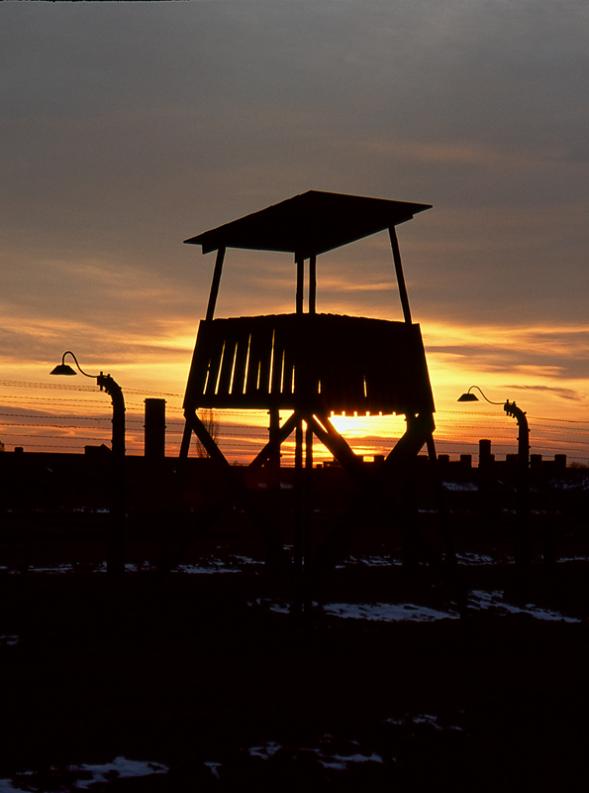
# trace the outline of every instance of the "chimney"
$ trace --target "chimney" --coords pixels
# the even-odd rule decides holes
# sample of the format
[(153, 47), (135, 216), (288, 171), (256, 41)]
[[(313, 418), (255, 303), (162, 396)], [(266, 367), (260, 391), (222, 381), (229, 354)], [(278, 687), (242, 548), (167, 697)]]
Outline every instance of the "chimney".
[(157, 398), (149, 398), (145, 399), (144, 450), (145, 457), (152, 460), (164, 459), (165, 455), (165, 408), (166, 400)]

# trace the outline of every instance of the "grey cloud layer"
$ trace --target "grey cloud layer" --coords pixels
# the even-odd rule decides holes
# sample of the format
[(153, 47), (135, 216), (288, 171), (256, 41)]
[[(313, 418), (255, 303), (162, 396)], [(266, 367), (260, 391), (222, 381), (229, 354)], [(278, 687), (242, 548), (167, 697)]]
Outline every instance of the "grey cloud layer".
[[(587, 133), (589, 114), (584, 77), (589, 73), (589, 12), (585, 2), (450, 0), (270, 2), (228, 2), (177, 4), (2, 4), (0, 11), (0, 98), (2, 102), (3, 260), (0, 282), (3, 298), (33, 314), (54, 293), (55, 316), (66, 310), (86, 318), (90, 301), (109, 303), (102, 317), (113, 332), (157, 313), (160, 320), (199, 312), (211, 263), (179, 243), (187, 236), (311, 187), (434, 202), (435, 209), (399, 230), (416, 314), (466, 322), (483, 318), (488, 322), (582, 320), (587, 314)], [(284, 292), (248, 277), (256, 262), (252, 256), (228, 274), (221, 297), (231, 307), (247, 302), (257, 310)], [(94, 275), (88, 265), (122, 270), (144, 300), (133, 301)], [(337, 275), (352, 282), (359, 276), (352, 251), (344, 254)], [(368, 312), (384, 304), (379, 295), (358, 294), (359, 308)], [(379, 273), (386, 244), (367, 255), (366, 264)], [(81, 265), (78, 275), (65, 278), (59, 260)], [(338, 290), (327, 285), (321, 296), (332, 305), (341, 297)], [(147, 290), (161, 283), (164, 300)]]

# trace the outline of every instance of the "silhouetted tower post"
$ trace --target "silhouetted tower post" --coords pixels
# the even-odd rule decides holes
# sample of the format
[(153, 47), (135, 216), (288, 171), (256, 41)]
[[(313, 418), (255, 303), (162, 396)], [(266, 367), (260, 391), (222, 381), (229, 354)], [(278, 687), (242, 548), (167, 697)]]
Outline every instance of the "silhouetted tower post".
[[(344, 468), (359, 475), (361, 462), (345, 439), (336, 431), (329, 418), (331, 413), (405, 414), (407, 430), (394, 446), (383, 464), (393, 477), (408, 467), (425, 444), (434, 460), (434, 406), (420, 328), (412, 319), (395, 228), (430, 205), (310, 191), (186, 240), (190, 244), (200, 244), (204, 253), (217, 252), (206, 317), (200, 323), (184, 399), (185, 428), (180, 451), (181, 459), (187, 456), (193, 431), (212, 459), (226, 466), (226, 459), (198, 416), (198, 409), (263, 409), (269, 413), (269, 440), (249, 465), (270, 471), (279, 465), (281, 444), (294, 432), (295, 477), (300, 481), (312, 467), (314, 435)], [(380, 231), (388, 231), (403, 317), (400, 321), (317, 313), (317, 256)], [(283, 252), (294, 255), (295, 285), (295, 313), (214, 319), (225, 253), (230, 248)], [(296, 548), (300, 565), (304, 552), (302, 538)], [(305, 285), (309, 301), (305, 312)]]
[(166, 400), (158, 398), (146, 398), (145, 403), (144, 448), (145, 457), (152, 460), (160, 460), (165, 458), (165, 410)]

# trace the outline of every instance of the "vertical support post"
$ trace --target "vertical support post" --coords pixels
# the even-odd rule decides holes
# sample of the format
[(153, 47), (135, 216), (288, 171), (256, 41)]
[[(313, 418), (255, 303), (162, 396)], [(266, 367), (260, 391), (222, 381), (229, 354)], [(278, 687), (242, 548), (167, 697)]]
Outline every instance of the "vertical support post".
[[(303, 514), (304, 518), (303, 529), (303, 553), (306, 558), (308, 549), (307, 533), (310, 529), (308, 524), (311, 511), (312, 476), (313, 468), (313, 427), (311, 423), (307, 422), (305, 434), (305, 465), (303, 495)], [(308, 571), (308, 564), (306, 566)]]
[(298, 615), (302, 614), (305, 609), (305, 511), (305, 487), (303, 463), (303, 420), (299, 413), (295, 430), (295, 453), (294, 492), (295, 504), (294, 541), (294, 599), (293, 608)]
[(165, 459), (165, 410), (166, 400), (157, 398), (146, 398), (145, 403), (144, 448), (144, 454), (146, 458), (157, 460)]
[(295, 471), (294, 475), (295, 487), (295, 525), (294, 548), (295, 576), (302, 576), (304, 552), (303, 544), (304, 526), (303, 487), (303, 433), (302, 418), (298, 416), (295, 430)]
[(397, 236), (394, 226), (389, 226), (389, 234), (393, 258), (403, 312), (405, 322), (411, 325), (412, 321), (407, 291), (403, 272), (401, 259)]
[(295, 305), (297, 314), (303, 314), (304, 284), (304, 256), (300, 253), (295, 253), (296, 271), (296, 288)]
[(270, 407), (269, 411), (268, 442), (270, 449), (263, 469), (267, 478), (266, 483), (268, 487), (267, 498), (270, 512), (268, 518), (262, 522), (266, 556), (266, 564), (277, 571), (284, 568), (285, 558), (285, 551), (283, 545), (283, 527), (280, 519), (281, 511), (280, 474), (280, 454), (281, 440), (280, 415), (278, 407)]
[(432, 435), (428, 435), (426, 439), (426, 445), (428, 453), (428, 457), (431, 463), (435, 464), (437, 460), (436, 450), (435, 447), (435, 443)]
[[(217, 249), (217, 253), (206, 314), (205, 321), (213, 321), (219, 289), (226, 249), (225, 246), (221, 246)], [(186, 459), (188, 456), (193, 427), (185, 408), (185, 414), (186, 422), (184, 428), (181, 442), (179, 455), (180, 459)]]
[[(297, 612), (304, 611), (304, 575), (305, 515), (303, 469), (303, 421), (301, 413), (297, 411), (295, 431), (295, 473), (294, 477), (295, 493), (294, 559), (295, 589), (294, 607)], [(304, 309), (304, 255), (300, 252), (296, 252), (295, 256), (297, 280), (296, 285), (296, 314), (302, 316)]]
[[(279, 436), (280, 426), (279, 408), (272, 407), (269, 411), (269, 443)], [(271, 471), (271, 475), (273, 479), (277, 478), (280, 467), (280, 443), (272, 453), (268, 461)]]
[(310, 536), (311, 528), (310, 524), (312, 491), (313, 447), (313, 424), (307, 419), (305, 434), (305, 470), (301, 472), (302, 483), (301, 488), (302, 492), (301, 497), (302, 501), (301, 510), (302, 519), (301, 526), (301, 540), (303, 564), (302, 573), (302, 593), (303, 611), (309, 614), (311, 607), (311, 588), (312, 584), (311, 573), (311, 541)]
[(313, 466), (313, 430), (312, 425), (308, 422), (306, 427), (305, 438), (305, 466), (307, 470), (312, 470)]
[(295, 470), (300, 471), (303, 465), (303, 434), (302, 419), (298, 416), (295, 431)]
[(309, 314), (316, 314), (316, 254), (311, 254), (309, 262), (309, 301), (308, 310)]
[(432, 477), (438, 504), (439, 519), (439, 529), (441, 541), (445, 552), (446, 562), (447, 566), (454, 566), (456, 561), (454, 544), (452, 535), (450, 529), (450, 523), (445, 493), (440, 474), (440, 463), (436, 451), (433, 435), (429, 434), (426, 440), (429, 460), (433, 471)]
[(213, 319), (215, 310), (216, 304), (220, 283), (225, 252), (226, 250), (224, 246), (220, 246), (217, 251), (217, 254), (209, 298), (206, 316), (206, 320), (209, 321)]

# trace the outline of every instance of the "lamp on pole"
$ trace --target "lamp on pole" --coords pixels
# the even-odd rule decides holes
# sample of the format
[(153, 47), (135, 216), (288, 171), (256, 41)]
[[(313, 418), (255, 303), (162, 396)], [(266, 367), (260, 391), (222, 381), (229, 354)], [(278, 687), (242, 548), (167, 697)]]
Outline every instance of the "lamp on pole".
[(71, 356), (79, 372), (84, 376), (95, 379), (101, 391), (105, 391), (111, 398), (113, 410), (112, 425), (112, 456), (111, 460), (112, 488), (112, 502), (110, 527), (107, 545), (107, 571), (112, 574), (121, 574), (124, 570), (125, 520), (126, 515), (125, 508), (125, 407), (122, 389), (110, 375), (101, 372), (97, 375), (89, 374), (82, 369), (74, 353), (70, 351), (63, 352), (61, 363), (51, 371), (52, 375), (74, 376), (76, 372), (70, 365), (65, 363), (66, 356)]
[(519, 408), (515, 403), (508, 400), (504, 402), (499, 402), (488, 399), (480, 387), (473, 385), (468, 390), (459, 397), (457, 401), (462, 402), (468, 402), (479, 401), (477, 396), (472, 392), (474, 388), (480, 393), (484, 400), (493, 405), (502, 405), (504, 410), (507, 415), (516, 419), (519, 428), (518, 445), (518, 460), (522, 468), (527, 468), (528, 464), (529, 444), (529, 428), (526, 413)]
[(507, 400), (503, 403), (490, 400), (477, 385), (473, 385), (457, 399), (461, 402), (479, 401), (477, 397), (471, 390), (476, 389), (489, 404), (496, 405), (503, 405), (504, 410), (507, 415), (516, 419), (519, 428), (518, 445), (518, 466), (517, 509), (519, 521), (516, 537), (515, 557), (518, 564), (524, 566), (531, 561), (531, 552), (528, 522), (529, 514), (529, 471), (528, 464), (529, 442), (529, 429), (526, 414), (515, 403)]
[(70, 376), (76, 375), (76, 371), (69, 365), (64, 362), (67, 355), (71, 356), (79, 372), (85, 376), (94, 379), (101, 390), (107, 393), (111, 398), (113, 410), (112, 425), (112, 451), (115, 456), (124, 458), (125, 452), (125, 407), (122, 389), (109, 373), (105, 375), (102, 371), (97, 375), (89, 374), (82, 369), (74, 353), (70, 351), (65, 351), (62, 356), (61, 364), (54, 367), (50, 374)]

